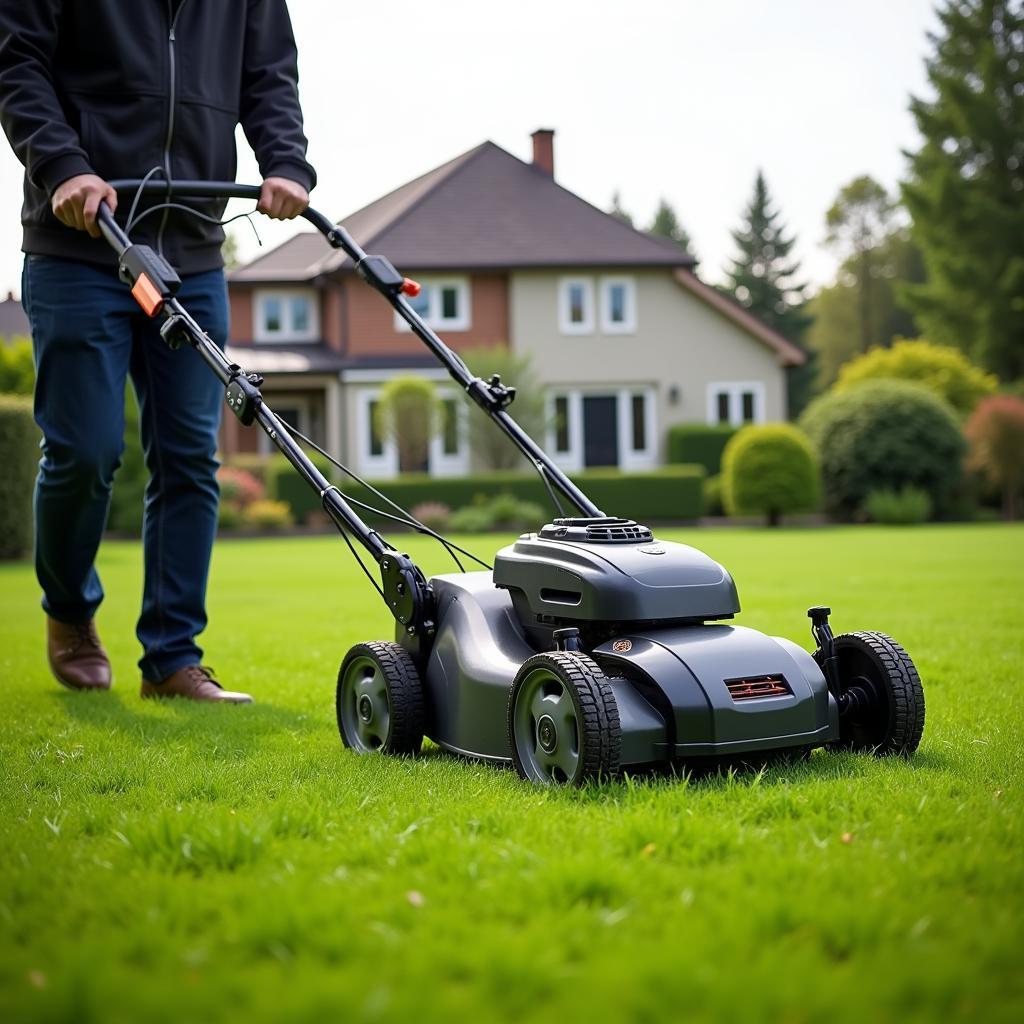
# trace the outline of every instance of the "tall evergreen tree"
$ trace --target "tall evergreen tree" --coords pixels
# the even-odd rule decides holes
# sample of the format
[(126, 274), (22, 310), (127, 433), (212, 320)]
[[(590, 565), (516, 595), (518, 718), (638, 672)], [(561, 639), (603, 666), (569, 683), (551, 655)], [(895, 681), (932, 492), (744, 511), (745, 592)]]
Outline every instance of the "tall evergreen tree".
[(774, 208), (763, 173), (758, 169), (751, 199), (743, 214), (743, 222), (739, 229), (732, 232), (732, 237), (739, 251), (727, 273), (726, 290), (738, 303), (768, 326), (792, 341), (799, 342), (811, 319), (805, 312), (805, 284), (799, 281), (799, 262), (790, 258), (796, 237), (787, 235), (778, 210)]
[(667, 239), (673, 242), (685, 253), (693, 259), (695, 266), (698, 261), (690, 235), (680, 222), (674, 209), (665, 198), (661, 198), (653, 220), (647, 230), (649, 234)]
[(907, 289), (907, 296), (929, 340), (962, 346), (975, 361), (1008, 380), (1024, 376), (1024, 4), (1019, 0), (947, 0), (938, 12), (942, 33), (929, 36), (934, 51), (926, 64), (933, 98), (911, 98), (911, 110), (923, 140), (920, 148), (910, 156), (910, 174), (903, 188), (904, 201), (912, 217), (913, 238), (922, 254), (929, 277), (924, 284)]
[(613, 193), (612, 202), (612, 208), (608, 211), (610, 215), (632, 227), (633, 225), (633, 216), (621, 206), (621, 193), (617, 190)]

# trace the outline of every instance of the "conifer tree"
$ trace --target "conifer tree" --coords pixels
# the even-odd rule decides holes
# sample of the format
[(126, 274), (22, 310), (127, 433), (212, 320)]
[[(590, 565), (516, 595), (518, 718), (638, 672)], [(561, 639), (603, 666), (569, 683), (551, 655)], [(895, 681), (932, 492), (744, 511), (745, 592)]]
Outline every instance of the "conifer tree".
[(690, 236), (685, 228), (680, 222), (674, 209), (665, 198), (661, 198), (653, 220), (647, 231), (651, 235), (667, 239), (673, 242), (697, 264), (697, 259)]
[(926, 282), (905, 291), (926, 336), (932, 341), (960, 346), (977, 362), (1008, 380), (1024, 376), (1024, 4), (1019, 0), (947, 0), (938, 11), (941, 33), (929, 37), (934, 51), (926, 62), (932, 96), (911, 99), (911, 110), (923, 139), (919, 150), (909, 154), (910, 174), (903, 188), (904, 201), (912, 217), (912, 238), (921, 251), (928, 276)]
[(799, 343), (804, 331), (811, 321), (805, 310), (805, 284), (799, 281), (799, 263), (790, 257), (796, 238), (787, 235), (778, 210), (774, 208), (763, 173), (758, 169), (751, 199), (744, 213), (741, 227), (731, 233), (739, 252), (727, 272), (726, 291), (744, 308), (768, 326), (790, 340)]

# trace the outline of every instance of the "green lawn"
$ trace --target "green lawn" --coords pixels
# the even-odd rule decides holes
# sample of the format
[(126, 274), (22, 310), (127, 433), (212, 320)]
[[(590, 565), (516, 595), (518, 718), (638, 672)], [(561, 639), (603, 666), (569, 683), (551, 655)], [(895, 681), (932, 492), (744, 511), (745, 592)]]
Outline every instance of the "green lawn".
[[(225, 684), (256, 693), (251, 709), (140, 702), (133, 626), (140, 590), (140, 547), (107, 543), (101, 565), (108, 596), (99, 625), (115, 663), (115, 692), (90, 697), (63, 691), (47, 677), (35, 582), (29, 565), (0, 566), (0, 670), (6, 707), (0, 733), (0, 1020), (590, 1020), (873, 1021), (1024, 1020), (1024, 818), (1021, 811), (1024, 639), (1024, 528), (992, 525), (895, 529), (663, 532), (695, 541), (734, 572), (743, 604), (741, 622), (810, 644), (806, 607), (829, 602), (837, 631), (871, 627), (890, 632), (908, 648), (924, 679), (929, 714), (921, 749), (912, 762), (816, 752), (809, 762), (752, 775), (694, 780), (627, 779), (579, 792), (533, 789), (508, 772), (430, 752), (414, 762), (352, 756), (341, 748), (333, 718), (334, 674), (349, 644), (391, 635), (383, 608), (337, 538), (220, 543), (215, 558), (205, 650)], [(430, 572), (444, 567), (425, 543), (409, 542)], [(472, 545), (487, 555), (494, 541), (477, 538)]]

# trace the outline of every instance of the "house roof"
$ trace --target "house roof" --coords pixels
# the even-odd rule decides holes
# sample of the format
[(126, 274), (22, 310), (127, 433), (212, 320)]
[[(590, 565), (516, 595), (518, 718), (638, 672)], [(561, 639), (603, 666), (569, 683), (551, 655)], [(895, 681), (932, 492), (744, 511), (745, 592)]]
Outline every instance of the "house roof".
[(700, 280), (688, 270), (678, 269), (674, 274), (676, 280), (683, 289), (689, 292), (777, 353), (780, 366), (796, 366), (805, 364), (808, 356), (802, 349), (760, 321), (732, 300)]
[[(383, 252), (396, 266), (412, 270), (458, 270), (574, 266), (647, 266), (686, 267), (694, 262), (673, 243), (648, 235), (595, 207), (556, 183), (547, 173), (487, 141), (346, 217), (341, 223), (366, 250)], [(330, 249), (318, 233), (304, 232), (231, 274), (232, 282), (304, 281), (339, 269), (348, 262), (342, 252)]]
[(8, 293), (6, 299), (0, 301), (0, 339), (8, 341), (17, 336), (28, 336), (30, 332), (30, 325), (20, 301), (14, 299), (12, 293)]

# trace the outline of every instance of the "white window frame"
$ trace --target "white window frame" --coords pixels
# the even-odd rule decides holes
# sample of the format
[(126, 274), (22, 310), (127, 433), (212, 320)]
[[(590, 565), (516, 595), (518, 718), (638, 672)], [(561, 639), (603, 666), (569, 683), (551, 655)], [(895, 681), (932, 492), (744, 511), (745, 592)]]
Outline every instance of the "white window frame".
[[(295, 393), (277, 390), (268, 392), (267, 400), (275, 411), (289, 407), (294, 407), (298, 413), (297, 422), (292, 424), (302, 433), (308, 436), (312, 433), (312, 397), (307, 393)], [(257, 434), (258, 442), (258, 450), (261, 455), (267, 455), (277, 453), (278, 449), (263, 430), (258, 430)]]
[[(591, 278), (582, 276), (567, 276), (559, 279), (558, 288), (558, 319), (560, 333), (570, 335), (585, 335), (594, 333), (595, 325), (595, 312), (594, 308), (595, 298), (594, 282)], [(583, 289), (584, 307), (584, 320), (579, 323), (572, 322), (570, 318), (571, 307), (570, 296), (570, 289), (578, 285)]]
[(744, 426), (742, 404), (742, 395), (746, 392), (752, 393), (754, 400), (754, 417), (750, 422), (757, 424), (764, 423), (766, 418), (765, 407), (765, 387), (763, 381), (743, 381), (739, 382), (710, 382), (707, 387), (706, 417), (708, 425), (719, 425), (718, 410), (718, 397), (722, 394), (729, 395), (729, 417), (728, 424), (734, 427)]
[[(320, 315), (318, 293), (314, 288), (288, 288), (286, 289), (256, 289), (253, 294), (252, 307), (254, 334), (254, 340), (259, 343), (312, 343), (320, 338)], [(309, 322), (306, 330), (298, 333), (292, 329), (290, 301), (296, 298), (305, 298), (309, 305)], [(268, 299), (278, 299), (282, 304), (282, 330), (275, 332), (268, 331), (265, 326), (265, 319), (263, 315), (263, 302)]]
[[(428, 291), (429, 301), (428, 310), (423, 319), (431, 328), (450, 332), (470, 330), (472, 324), (471, 291), (469, 278), (465, 276), (451, 276), (439, 277), (423, 276), (417, 278), (422, 287)], [(446, 288), (453, 288), (457, 291), (458, 315), (453, 318), (442, 318), (441, 313), (441, 291)], [(402, 332), (412, 331), (407, 322), (395, 312), (394, 325), (396, 330)]]
[[(369, 415), (371, 403), (379, 400), (382, 386), (359, 387), (356, 393), (356, 456), (362, 475), (383, 479), (394, 478), (399, 475), (399, 460), (397, 446), (392, 439), (383, 439), (383, 452), (375, 456), (370, 449)], [(470, 468), (470, 450), (468, 436), (468, 406), (457, 389), (441, 387), (437, 392), (439, 400), (454, 400), (458, 426), (458, 447), (454, 454), (445, 454), (443, 446), (443, 437), (440, 431), (430, 439), (428, 451), (428, 475), (439, 478), (466, 475)]]
[[(635, 278), (631, 276), (618, 275), (600, 278), (600, 308), (601, 330), (603, 334), (631, 334), (637, 332), (637, 292)], [(611, 320), (611, 289), (616, 286), (622, 286), (625, 291), (625, 303), (626, 319), (619, 323)]]
[[(655, 468), (657, 464), (657, 428), (656, 387), (644, 384), (615, 387), (552, 387), (547, 395), (547, 410), (548, 424), (546, 445), (556, 463), (565, 471), (576, 472), (584, 470), (585, 448), (583, 433), (583, 399), (587, 396), (616, 397), (619, 461), (618, 468), (624, 471), (640, 471)], [(632, 398), (639, 393), (645, 397), (645, 448), (637, 450), (632, 448)], [(555, 398), (561, 396), (567, 399), (568, 415), (569, 449), (563, 453), (556, 450)]]

